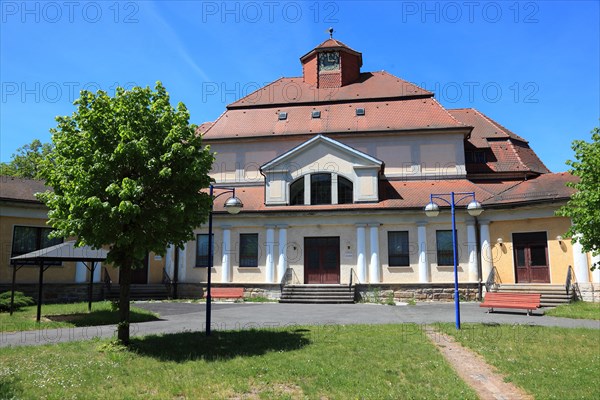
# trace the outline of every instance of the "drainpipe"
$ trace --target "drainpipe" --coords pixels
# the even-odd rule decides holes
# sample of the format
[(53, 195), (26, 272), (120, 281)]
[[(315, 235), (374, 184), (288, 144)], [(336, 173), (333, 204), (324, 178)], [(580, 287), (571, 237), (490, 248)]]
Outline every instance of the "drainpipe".
[(178, 281), (179, 259), (179, 248), (176, 246), (174, 246), (174, 259), (173, 280), (173, 297), (174, 299), (178, 299)]
[(475, 221), (476, 245), (476, 251), (478, 263), (478, 301), (482, 301), (482, 276), (481, 253), (481, 240), (480, 227), (479, 222), (477, 217), (474, 217)]

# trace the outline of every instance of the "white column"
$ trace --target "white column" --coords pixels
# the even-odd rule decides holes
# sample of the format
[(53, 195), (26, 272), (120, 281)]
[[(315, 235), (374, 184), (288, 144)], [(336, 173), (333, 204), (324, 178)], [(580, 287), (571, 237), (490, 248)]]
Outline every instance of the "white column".
[(311, 175), (307, 173), (304, 177), (304, 204), (306, 205), (310, 205), (311, 203)]
[(173, 279), (174, 275), (174, 245), (169, 245), (166, 252), (165, 259), (165, 267), (168, 275)]
[(275, 245), (274, 240), (274, 227), (270, 226), (267, 226), (266, 235), (266, 283), (275, 283), (274, 270), (274, 249)]
[(86, 266), (83, 262), (78, 261), (77, 263), (76, 261), (75, 282), (78, 283), (85, 283), (87, 280), (87, 272), (88, 270)]
[(595, 266), (596, 264), (596, 268), (592, 273), (592, 281), (595, 283), (600, 283), (600, 255), (597, 255), (592, 257), (592, 262)]
[(493, 265), (492, 250), (490, 240), (489, 221), (480, 221), (480, 234), (481, 256), (482, 276), (482, 280), (485, 281), (488, 277), (492, 269)]
[(420, 283), (427, 283), (431, 281), (429, 261), (428, 260), (427, 247), (426, 222), (419, 222), (417, 225), (417, 236), (419, 252), (418, 266), (419, 280)]
[(474, 221), (467, 221), (467, 241), (468, 263), (468, 273), (469, 281), (474, 282), (478, 282), (478, 265), (476, 239), (476, 231)]
[(232, 281), (232, 273), (230, 260), (231, 246), (231, 231), (229, 226), (224, 226), (223, 229), (222, 255), (222, 260), (221, 264), (222, 270), (222, 282), (227, 283)]
[(379, 235), (378, 237), (379, 224), (369, 224), (370, 236), (370, 251), (371, 253), (369, 269), (369, 283), (380, 283), (381, 278), (380, 275), (379, 250)]
[(277, 265), (277, 280), (281, 281), (284, 275), (287, 268), (287, 259), (286, 255), (287, 245), (287, 225), (278, 226), (279, 232), (279, 238), (278, 243), (279, 255)]
[(360, 283), (366, 283), (367, 278), (366, 269), (366, 245), (365, 224), (357, 224), (356, 230), (357, 238), (357, 273)]
[(100, 262), (96, 262), (95, 270), (94, 271), (93, 282), (99, 282), (101, 281), (101, 277), (102, 263)]
[(336, 173), (332, 173), (331, 176), (331, 198), (332, 204), (338, 204), (338, 176)]
[(573, 240), (572, 243), (573, 254), (574, 264), (574, 268), (576, 279), (578, 283), (589, 283), (589, 266), (588, 262), (587, 253), (584, 252), (580, 243)]
[(187, 262), (186, 258), (187, 248), (187, 243), (185, 243), (183, 249), (176, 249), (179, 253), (179, 262), (177, 267), (178, 269), (178, 281), (181, 282), (185, 282), (186, 280)]

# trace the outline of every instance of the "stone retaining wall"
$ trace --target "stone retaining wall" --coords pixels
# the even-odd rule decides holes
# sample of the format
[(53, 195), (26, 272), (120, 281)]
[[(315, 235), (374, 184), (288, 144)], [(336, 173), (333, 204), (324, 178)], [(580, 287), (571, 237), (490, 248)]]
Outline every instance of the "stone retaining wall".
[[(404, 301), (453, 301), (454, 297), (454, 284), (437, 284), (430, 283), (426, 284), (390, 284), (368, 285), (357, 285), (357, 300), (371, 302)], [(478, 283), (464, 283), (459, 285), (459, 295), (461, 300), (470, 301), (480, 300), (480, 288)]]
[(579, 289), (577, 293), (579, 298), (579, 294), (581, 294), (581, 300), (588, 302), (600, 302), (600, 283), (577, 283)]

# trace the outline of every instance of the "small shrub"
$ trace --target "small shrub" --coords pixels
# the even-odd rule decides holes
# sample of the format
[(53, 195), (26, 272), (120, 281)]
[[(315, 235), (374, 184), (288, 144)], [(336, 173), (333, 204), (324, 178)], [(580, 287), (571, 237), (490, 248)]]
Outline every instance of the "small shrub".
[[(14, 305), (13, 310), (17, 310), (22, 307), (30, 306), (35, 304), (35, 300), (29, 296), (25, 296), (23, 292), (15, 291), (14, 294)], [(0, 294), (0, 312), (6, 312), (10, 311), (11, 296), (11, 292), (7, 291)]]
[(394, 295), (393, 293), (389, 293), (386, 300), (385, 304), (388, 305), (395, 306), (396, 304), (394, 299)]

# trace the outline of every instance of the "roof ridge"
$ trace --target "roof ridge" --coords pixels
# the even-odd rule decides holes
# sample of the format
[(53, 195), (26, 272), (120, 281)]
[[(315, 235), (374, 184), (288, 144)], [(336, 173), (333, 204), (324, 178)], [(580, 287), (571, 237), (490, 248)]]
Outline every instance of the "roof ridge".
[(465, 127), (469, 127), (473, 128), (473, 127), (462, 122), (455, 118), (449, 111), (449, 110), (442, 106), (440, 102), (434, 97), (430, 98), (437, 103), (443, 110), (448, 116), (461, 125)]
[(510, 138), (513, 139), (519, 140), (523, 142), (528, 144), (528, 141), (511, 131), (507, 128), (500, 124), (496, 121), (490, 117), (476, 109), (472, 109), (500, 130)]

